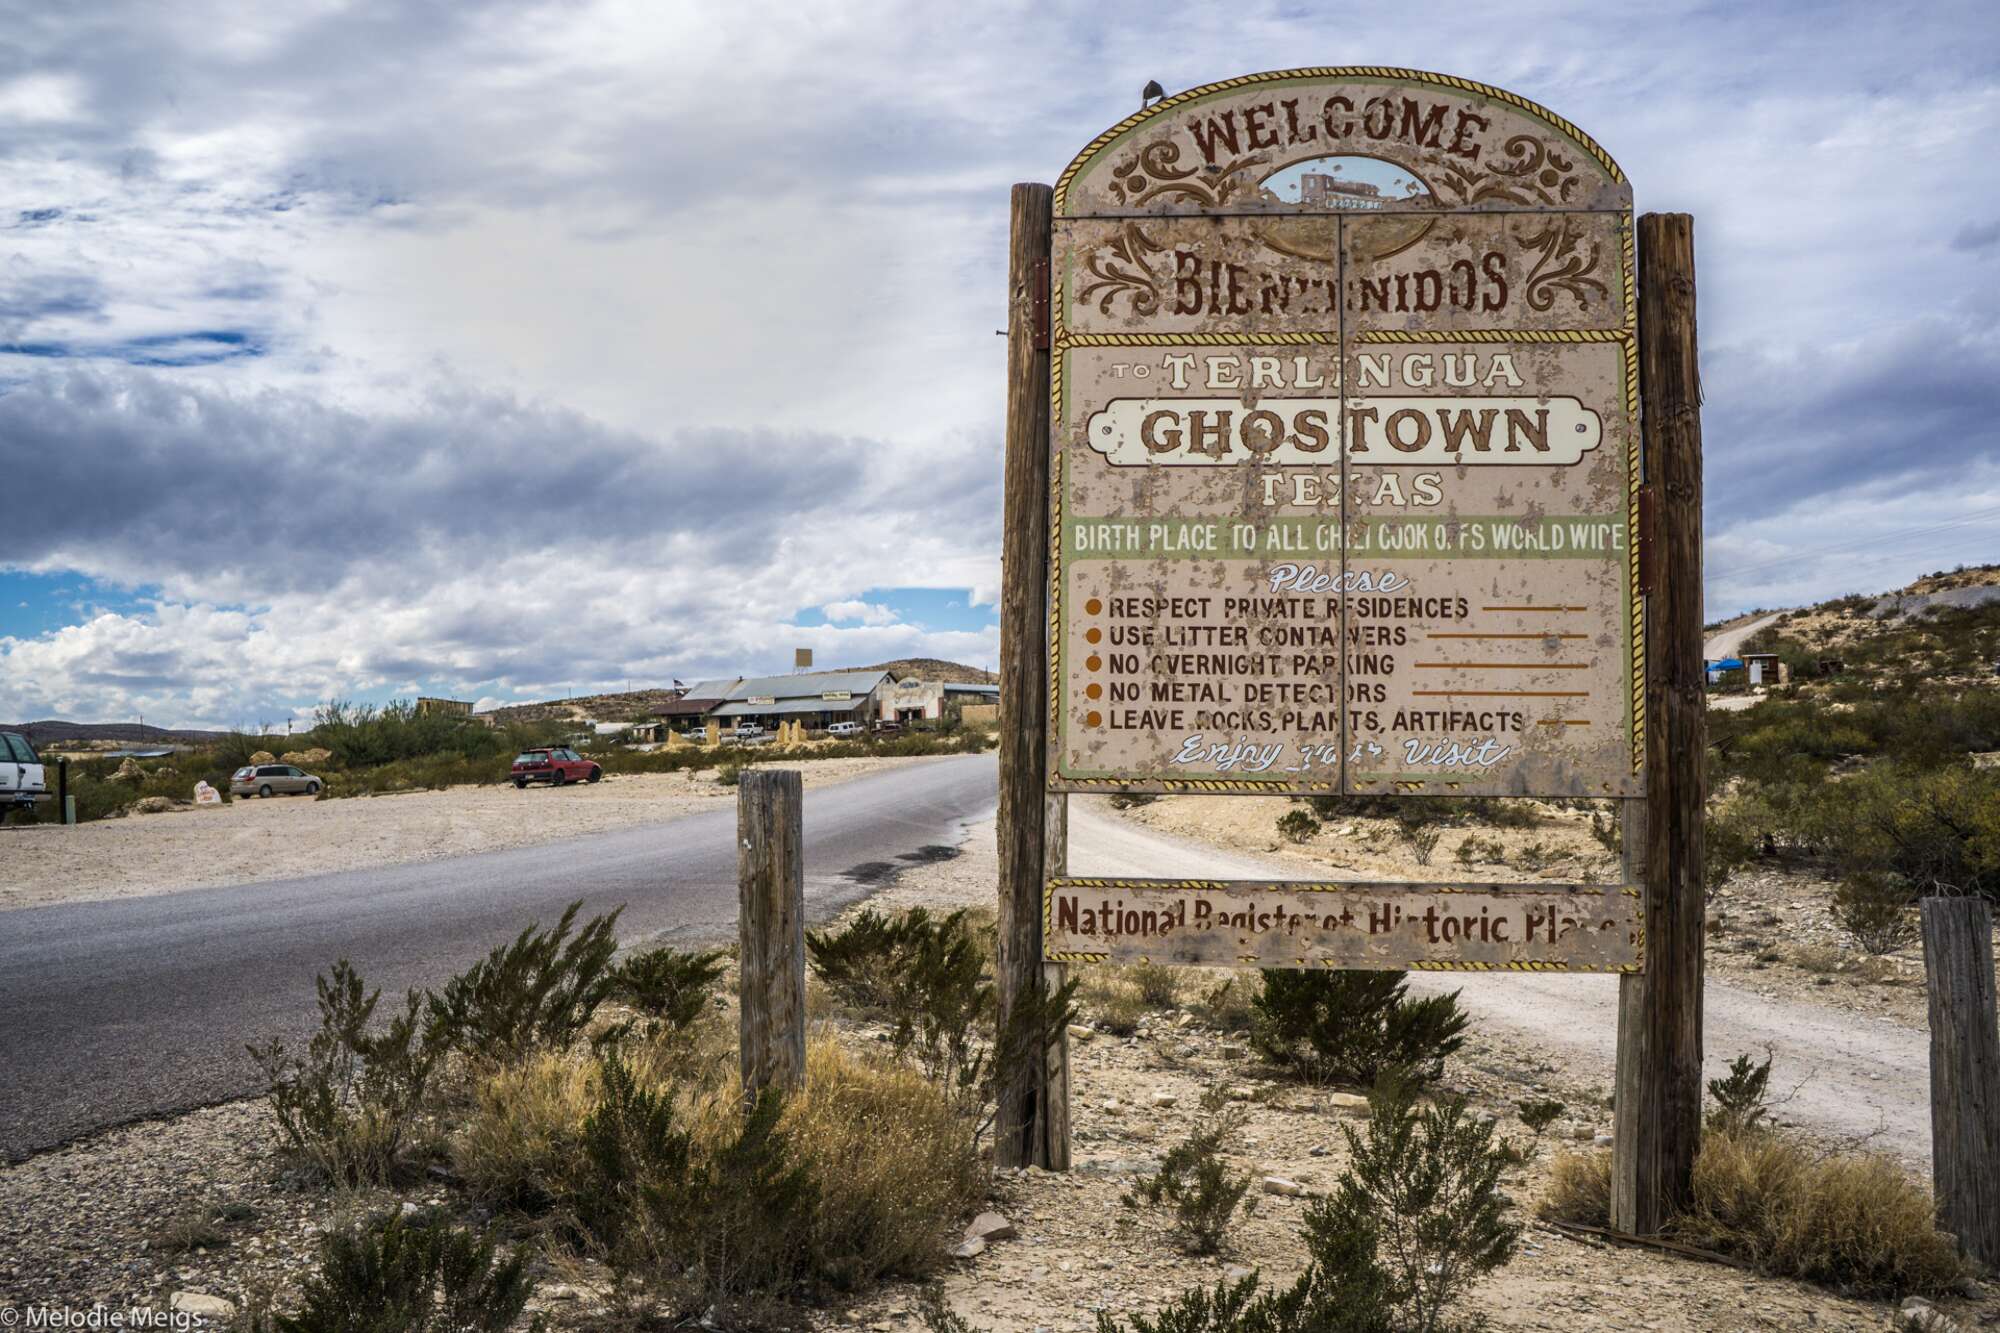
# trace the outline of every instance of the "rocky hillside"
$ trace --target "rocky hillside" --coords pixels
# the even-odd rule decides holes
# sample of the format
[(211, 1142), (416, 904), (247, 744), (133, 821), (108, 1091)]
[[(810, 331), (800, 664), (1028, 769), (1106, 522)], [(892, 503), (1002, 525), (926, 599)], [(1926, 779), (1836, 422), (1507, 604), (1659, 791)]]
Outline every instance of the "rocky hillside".
[(90, 724), (51, 719), (24, 723), (0, 723), (0, 730), (21, 734), (37, 747), (59, 742), (72, 742), (75, 749), (112, 749), (135, 744), (202, 746), (221, 741), (228, 733), (218, 731), (176, 730), (132, 723)]
[(1746, 651), (1778, 652), (1801, 681), (1818, 676), (1820, 663), (1839, 661), (1841, 677), (1860, 682), (1960, 685), (2000, 683), (1993, 666), (2000, 661), (2000, 564), (1929, 574), (1903, 589), (1877, 595), (1857, 594), (1786, 612), (1743, 645)]

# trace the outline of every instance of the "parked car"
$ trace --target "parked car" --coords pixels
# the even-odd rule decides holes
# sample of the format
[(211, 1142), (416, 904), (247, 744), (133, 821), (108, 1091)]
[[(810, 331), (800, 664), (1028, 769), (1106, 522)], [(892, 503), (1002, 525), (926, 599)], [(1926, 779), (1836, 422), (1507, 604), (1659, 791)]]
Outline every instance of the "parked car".
[(241, 767), (233, 773), (229, 784), (232, 795), (243, 797), (254, 795), (269, 797), (279, 794), (300, 794), (316, 796), (324, 786), (320, 779), (293, 765), (282, 763)]
[(830, 724), (827, 729), (827, 735), (834, 738), (843, 739), (855, 737), (861, 735), (864, 730), (863, 724), (856, 721), (841, 721)]
[(555, 787), (577, 781), (598, 782), (603, 775), (599, 765), (567, 747), (550, 747), (524, 751), (513, 761), (510, 778), (517, 789), (524, 788), (532, 781), (546, 782)]
[(734, 728), (734, 735), (739, 739), (746, 739), (763, 735), (765, 730), (760, 724), (753, 722), (741, 722)]
[(0, 822), (15, 809), (32, 812), (36, 802), (49, 798), (45, 767), (26, 738), (16, 733), (0, 733)]
[(902, 730), (902, 725), (900, 721), (893, 719), (884, 719), (873, 722), (873, 729), (878, 732), (896, 732)]

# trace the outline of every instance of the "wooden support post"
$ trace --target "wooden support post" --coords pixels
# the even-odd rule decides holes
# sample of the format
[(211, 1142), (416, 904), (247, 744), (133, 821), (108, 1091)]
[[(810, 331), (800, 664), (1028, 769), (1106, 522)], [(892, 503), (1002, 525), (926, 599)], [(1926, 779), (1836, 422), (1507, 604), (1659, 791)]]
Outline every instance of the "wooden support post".
[(1940, 1227), (1954, 1234), (1965, 1254), (1989, 1268), (2000, 1268), (2000, 1016), (1996, 1016), (1996, 987), (1992, 948), (1992, 911), (1982, 899), (1931, 897), (1921, 900), (1921, 923), (1928, 991), (1934, 1191)]
[(1646, 609), (1645, 965), (1642, 973), (1621, 978), (1611, 1218), (1614, 1229), (1640, 1235), (1657, 1233), (1675, 1210), (1690, 1201), (1693, 1164), (1699, 1147), (1702, 1094), (1702, 991), (1705, 912), (1702, 845), (1705, 792), (1705, 725), (1702, 665), (1702, 455), (1692, 219), (1686, 214), (1646, 214), (1638, 221), (1640, 378), (1645, 477), (1656, 498), (1649, 565), (1653, 581)]
[[(1050, 431), (1049, 349), (1041, 333), (1052, 229), (1052, 189), (1045, 184), (1023, 184), (1013, 187), (1009, 280), (1008, 368), (1000, 642), (997, 989), (1000, 1029), (1006, 1032), (1024, 997), (1038, 997), (1044, 986), (1041, 907), (1046, 855), (1047, 600)], [(1053, 1149), (1051, 1086), (1067, 1087), (1064, 1042), (1045, 1053), (1023, 1052), (997, 1069), (998, 1101), (995, 1123), (995, 1165), (1052, 1167), (1067, 1160), (1066, 1123), (1061, 1148)]]
[(65, 757), (58, 760), (58, 809), (57, 814), (59, 822), (65, 825), (74, 824), (74, 809), (70, 799), (69, 786), (69, 760)]
[(802, 1082), (805, 1066), (805, 974), (801, 776), (797, 771), (757, 768), (743, 770), (739, 785), (738, 818), (739, 867), (740, 1067), (746, 1106), (767, 1086), (788, 1089)]
[[(1046, 1105), (1045, 1132), (1037, 1145), (1041, 1152), (1038, 1162), (1054, 1172), (1070, 1170), (1070, 1094), (1068, 1060), (1068, 1033), (1066, 1024), (1046, 1051)], [(1044, 833), (1044, 875), (1056, 878), (1067, 874), (1067, 794), (1050, 793), (1045, 796)], [(1067, 967), (1063, 963), (1044, 963), (1041, 970), (1046, 993), (1055, 994), (1067, 981)]]

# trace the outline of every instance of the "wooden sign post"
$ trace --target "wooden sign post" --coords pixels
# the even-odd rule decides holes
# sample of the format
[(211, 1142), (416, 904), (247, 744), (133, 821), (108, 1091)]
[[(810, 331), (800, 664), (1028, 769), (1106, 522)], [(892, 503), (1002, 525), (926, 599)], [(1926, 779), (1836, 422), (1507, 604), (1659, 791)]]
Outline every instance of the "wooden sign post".
[(744, 769), (739, 780), (738, 823), (739, 862), (740, 1074), (747, 1104), (765, 1087), (793, 1088), (802, 1081), (805, 1069), (805, 971), (801, 776), (798, 771), (757, 768)]
[[(1642, 551), (1641, 308), (1630, 185), (1609, 155), (1571, 122), (1498, 87), (1411, 70), (1307, 68), (1231, 79), (1167, 97), (1097, 136), (1048, 188), (1015, 187), (1002, 638), (1001, 1002), (1046, 983), (1039, 966), (1138, 958), (1273, 966), (1594, 971), (1635, 975), (1620, 1032), (1650, 1043), (1632, 1105), (1672, 1112), (1631, 1161), (1651, 1164), (1620, 1193), (1628, 1216), (1652, 1219), (1685, 1185), (1685, 1108), (1699, 1105), (1699, 444), (1686, 219), (1646, 219), (1662, 265), (1644, 297), (1666, 317), (1647, 361), (1667, 533)], [(1226, 884), (1069, 878), (1054, 827), (1070, 792), (1596, 797), (1625, 801), (1630, 856), (1620, 885)], [(1055, 1161), (1059, 1061), (1004, 1070), (999, 1161)], [(1649, 677), (1647, 583), (1670, 590), (1651, 631), (1671, 644)], [(1667, 963), (1658, 985), (1649, 973), (1656, 932)]]

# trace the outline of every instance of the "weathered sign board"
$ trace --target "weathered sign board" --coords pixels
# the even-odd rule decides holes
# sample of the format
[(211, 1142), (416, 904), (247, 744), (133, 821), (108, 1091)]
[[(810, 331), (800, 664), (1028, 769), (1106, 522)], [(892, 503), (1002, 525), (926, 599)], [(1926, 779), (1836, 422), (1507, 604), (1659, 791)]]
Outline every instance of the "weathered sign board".
[(1234, 79), (1168, 98), (1097, 138), (1056, 184), (1051, 285), (1052, 491), (1050, 767), (1053, 790), (1630, 796), (1642, 790), (1639, 672), (1635, 330), (1630, 191), (1615, 163), (1576, 127), (1509, 93), (1464, 81), (1389, 69), (1320, 69)]
[[(1345, 67), (1245, 76), (1171, 96), (1097, 137), (1056, 183), (1049, 288), (1051, 420), (1049, 789), (1057, 791), (1631, 797), (1645, 792), (1635, 291), (1630, 187), (1612, 159), (1569, 122), (1502, 89), (1408, 70)], [(1637, 895), (1624, 886), (1235, 885), (1059, 880), (1044, 895), (1044, 956), (1346, 967), (1436, 966), (1634, 970), (1643, 945)], [(1477, 936), (1431, 928), (1464, 918), (1481, 923)]]
[(1059, 878), (1049, 882), (1044, 956), (1054, 961), (1097, 961), (1118, 955), (1189, 965), (1348, 968), (1616, 970), (1630, 961), (1642, 926), (1639, 893), (1626, 885), (1545, 888), (1534, 884), (1326, 883)]

